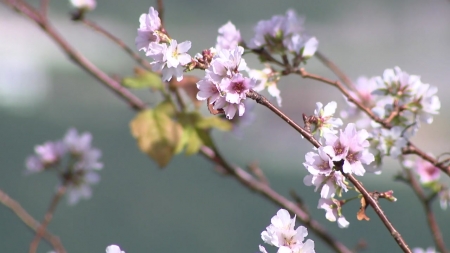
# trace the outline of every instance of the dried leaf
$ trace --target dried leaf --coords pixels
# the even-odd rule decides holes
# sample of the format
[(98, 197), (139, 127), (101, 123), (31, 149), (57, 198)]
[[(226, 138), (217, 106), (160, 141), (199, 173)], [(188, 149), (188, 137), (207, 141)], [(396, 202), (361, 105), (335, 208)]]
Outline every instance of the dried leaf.
[(131, 133), (137, 140), (139, 148), (145, 153), (149, 155), (161, 168), (166, 166), (170, 161), (174, 154), (183, 134), (183, 129), (180, 124), (174, 121), (166, 114), (160, 111), (148, 109), (139, 113), (130, 123)]
[(357, 219), (359, 220), (363, 220), (363, 219), (367, 221), (371, 220), (370, 219), (366, 214), (365, 211), (367, 207), (367, 205), (364, 197), (362, 197), (361, 200), (361, 206), (357, 214)]

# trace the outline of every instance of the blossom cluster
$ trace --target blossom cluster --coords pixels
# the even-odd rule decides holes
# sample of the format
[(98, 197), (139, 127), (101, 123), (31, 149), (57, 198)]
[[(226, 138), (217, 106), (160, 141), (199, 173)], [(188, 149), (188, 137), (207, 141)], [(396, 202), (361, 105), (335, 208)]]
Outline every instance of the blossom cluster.
[[(275, 216), (273, 216), (271, 220), (271, 224), (261, 233), (261, 237), (264, 242), (270, 245), (274, 246), (278, 248), (278, 253), (315, 253), (314, 246), (314, 241), (308, 239), (304, 242), (303, 242), (308, 234), (307, 230), (304, 226), (300, 226), (294, 229), (295, 225), (295, 215), (292, 219), (288, 211), (284, 209), (280, 209)], [(267, 253), (266, 249), (260, 245), (259, 248), (260, 252)]]
[(420, 77), (415, 75), (411, 75), (397, 67), (393, 69), (386, 69), (382, 76), (376, 76), (371, 78), (361, 77), (356, 81), (355, 86), (356, 91), (350, 93), (351, 97), (371, 110), (373, 114), (381, 120), (387, 122), (391, 125), (390, 129), (383, 129), (381, 125), (373, 120), (366, 114), (357, 109), (355, 105), (348, 102), (348, 108), (341, 113), (342, 117), (355, 121), (359, 127), (369, 129), (370, 134), (371, 148), (376, 157), (375, 167), (380, 167), (383, 157), (388, 156), (394, 158), (398, 158), (401, 154), (401, 150), (407, 145), (408, 141), (417, 131), (422, 123), (430, 124), (433, 120), (433, 115), (437, 115), (441, 106), (440, 101), (436, 94), (437, 88), (428, 84), (422, 83)]
[(311, 37), (305, 34), (303, 23), (305, 23), (303, 19), (298, 17), (294, 10), (288, 10), (285, 15), (276, 15), (268, 20), (262, 20), (258, 22), (254, 29), (255, 35), (248, 43), (248, 47), (252, 49), (258, 49), (263, 48), (269, 52), (284, 54), (287, 52), (305, 58), (311, 57), (316, 51), (319, 43), (315, 37)]
[(232, 119), (237, 112), (240, 117), (245, 113), (245, 107), (243, 102), (246, 98), (246, 93), (256, 85), (256, 80), (245, 76), (241, 72), (247, 68), (245, 60), (241, 57), (245, 49), (239, 46), (232, 49), (220, 49), (216, 54), (212, 60), (209, 68), (205, 70), (206, 74), (204, 78), (197, 83), (199, 91), (197, 94), (197, 100), (208, 100), (208, 103), (213, 105), (214, 109), (223, 111), (228, 119)]
[[(333, 197), (348, 190), (343, 173), (363, 176), (366, 171), (379, 173), (383, 157), (388, 156), (397, 158), (402, 154), (402, 150), (408, 143), (409, 138), (415, 134), (421, 122), (431, 123), (434, 115), (438, 113), (440, 102), (436, 95), (437, 89), (427, 84), (423, 84), (418, 76), (410, 75), (397, 68), (385, 70), (383, 77), (366, 78), (362, 77), (357, 80), (354, 91), (350, 92), (350, 96), (363, 106), (371, 110), (373, 114), (386, 124), (390, 124), (390, 128), (386, 128), (380, 122), (376, 122), (352, 103), (348, 102), (349, 107), (341, 113), (342, 117), (357, 122), (348, 124), (344, 131), (340, 130), (340, 135), (336, 136), (336, 128), (342, 125), (342, 120), (334, 117), (336, 106), (334, 101), (324, 106), (319, 102), (313, 116), (308, 121), (312, 126), (312, 133), (318, 136), (322, 146), (314, 151), (306, 154), (304, 165), (310, 174), (304, 178), (304, 183), (309, 186), (316, 186), (316, 191), (320, 190), (321, 197), (318, 207), (326, 210), (326, 217), (331, 221), (338, 221), (339, 227), (347, 227), (348, 223), (340, 212), (341, 203)], [(423, 185), (435, 181), (439, 177), (440, 169), (424, 160), (419, 160), (413, 166)], [(449, 200), (447, 188), (442, 188), (439, 192), (442, 207), (447, 207)], [(358, 131), (357, 127), (365, 129)]]
[[(363, 129), (358, 131), (355, 124), (349, 123), (344, 130), (340, 130), (338, 136), (333, 129), (328, 128), (329, 131), (323, 134), (323, 145), (313, 152), (308, 152), (305, 156), (305, 161), (304, 165), (310, 174), (304, 177), (304, 182), (306, 186), (315, 186), (316, 191), (320, 189), (321, 198), (317, 207), (325, 210), (327, 219), (331, 221), (338, 221), (339, 227), (347, 227), (348, 223), (344, 217), (340, 212), (340, 202), (334, 199), (336, 192), (339, 196), (342, 191), (348, 191), (347, 184), (342, 173), (353, 174), (360, 176), (364, 175), (366, 171), (363, 164), (368, 165), (374, 161), (374, 156), (370, 153), (368, 149), (370, 145), (367, 139), (369, 135), (367, 131)], [(328, 112), (331, 120), (334, 109)], [(336, 123), (336, 120), (331, 121)]]
[(31, 174), (48, 170), (55, 170), (58, 174), (60, 180), (60, 184), (67, 186), (68, 201), (71, 205), (75, 204), (82, 198), (87, 199), (91, 197), (92, 193), (90, 185), (98, 183), (100, 178), (96, 171), (102, 169), (103, 165), (99, 160), (101, 156), (101, 151), (91, 146), (92, 136), (89, 132), (80, 134), (74, 128), (68, 130), (63, 140), (49, 141), (35, 147), (35, 154), (28, 157), (26, 161), (27, 174)]
[[(214, 110), (225, 113), (227, 118), (232, 119), (237, 112), (240, 117), (245, 113), (245, 106), (243, 101), (246, 97), (246, 93), (251, 89), (258, 91), (262, 91), (267, 87), (269, 94), (276, 98), (279, 105), (281, 106), (281, 99), (280, 92), (276, 84), (281, 75), (269, 66), (266, 66), (263, 70), (249, 69), (245, 61), (242, 57), (245, 49), (239, 45), (247, 46), (249, 49), (258, 50), (264, 49), (272, 53), (278, 52), (285, 56), (288, 52), (297, 58), (306, 59), (312, 56), (317, 49), (318, 43), (314, 37), (310, 37), (304, 34), (303, 20), (299, 18), (293, 10), (289, 10), (285, 16), (277, 15), (268, 20), (259, 21), (254, 30), (255, 34), (247, 45), (242, 40), (240, 32), (230, 21), (218, 29), (217, 46), (209, 51), (213, 56), (205, 75), (203, 79), (197, 83), (198, 90), (197, 99), (202, 100), (207, 100)], [(204, 56), (198, 55), (194, 58), (199, 59)], [(244, 77), (244, 72), (248, 73), (249, 77)]]
[[(254, 28), (254, 35), (247, 45), (249, 49), (258, 50), (264, 50), (272, 54), (279, 54), (286, 58), (289, 54), (293, 57), (294, 61), (299, 63), (313, 56), (318, 48), (318, 40), (306, 34), (304, 26), (304, 19), (297, 16), (294, 10), (288, 10), (285, 15), (274, 15), (268, 20), (260, 20)], [(276, 98), (278, 105), (281, 106), (281, 100), (280, 91), (276, 85), (281, 75), (271, 67), (267, 66), (261, 70), (249, 70), (250, 76), (258, 80), (258, 85), (253, 89), (259, 92), (266, 88), (270, 95)]]
[(150, 63), (153, 71), (161, 72), (163, 81), (170, 81), (175, 75), (177, 81), (181, 81), (183, 78), (184, 67), (191, 62), (191, 57), (187, 52), (191, 47), (191, 41), (186, 41), (179, 43), (174, 39), (170, 38), (166, 33), (162, 26), (158, 11), (151, 7), (148, 14), (142, 14), (139, 19), (140, 23), (140, 27), (137, 30), (138, 34), (135, 40), (135, 43), (138, 50), (143, 50), (146, 54), (154, 60)]

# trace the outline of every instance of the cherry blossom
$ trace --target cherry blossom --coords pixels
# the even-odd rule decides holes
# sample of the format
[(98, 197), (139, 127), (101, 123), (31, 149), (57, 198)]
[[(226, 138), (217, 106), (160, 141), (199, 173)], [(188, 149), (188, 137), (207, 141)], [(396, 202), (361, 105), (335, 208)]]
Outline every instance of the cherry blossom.
[(349, 223), (341, 213), (341, 207), (339, 201), (332, 199), (326, 199), (322, 198), (319, 200), (318, 207), (319, 209), (323, 209), (326, 211), (326, 215), (325, 215), (328, 220), (332, 222), (336, 222), (337, 221), (339, 227), (341, 228), (345, 228), (349, 226)]
[(368, 151), (369, 143), (367, 139), (369, 135), (365, 129), (357, 131), (356, 127), (353, 123), (349, 123), (343, 132), (341, 129), (339, 137), (331, 133), (324, 134), (325, 142), (324, 151), (332, 157), (333, 161), (339, 161), (344, 160), (343, 169), (343, 173), (353, 173), (359, 176), (364, 176), (365, 170), (362, 164), (369, 164), (374, 161), (374, 155)]
[[(289, 212), (284, 209), (280, 209), (275, 216), (273, 216), (271, 220), (271, 224), (261, 233), (261, 237), (264, 242), (268, 244), (279, 248), (278, 252), (294, 252), (315, 253), (314, 246), (314, 242), (309, 239), (303, 242), (308, 234), (307, 230), (304, 226), (300, 226), (296, 229), (294, 229), (295, 223), (295, 216), (291, 219)], [(267, 252), (265, 248), (260, 245), (259, 248), (261, 252)]]
[(337, 104), (334, 100), (323, 107), (323, 103), (317, 102), (316, 105), (316, 109), (314, 113), (316, 120), (313, 125), (315, 128), (312, 130), (313, 134), (318, 132), (321, 138), (326, 133), (331, 133), (335, 134), (338, 132), (334, 128), (342, 126), (344, 124), (340, 118), (335, 118), (333, 117), (336, 110)]

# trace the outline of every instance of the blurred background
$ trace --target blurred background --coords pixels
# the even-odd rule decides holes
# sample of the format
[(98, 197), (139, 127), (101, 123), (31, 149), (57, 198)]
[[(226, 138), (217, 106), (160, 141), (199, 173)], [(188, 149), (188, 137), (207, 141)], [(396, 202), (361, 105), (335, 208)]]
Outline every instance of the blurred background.
[[(32, 153), (35, 145), (61, 138), (69, 127), (94, 134), (93, 145), (102, 150), (105, 167), (101, 172), (101, 183), (94, 187), (92, 199), (70, 206), (64, 200), (59, 206), (48, 229), (60, 237), (68, 252), (104, 252), (107, 245), (118, 244), (128, 253), (151, 252), (257, 252), (261, 234), (278, 208), (257, 194), (251, 192), (231, 178), (218, 174), (212, 164), (197, 156), (178, 156), (162, 171), (145, 155), (139, 151), (127, 125), (135, 114), (126, 104), (71, 62), (36, 25), (2, 4), (0, 8), (0, 188), (22, 204), (36, 219), (42, 220), (58, 181), (52, 173), (25, 176), (24, 159)], [(195, 0), (189, 1), (165, 1), (165, 21), (168, 32), (179, 41), (192, 40), (191, 54), (214, 45), (218, 28), (231, 19), (247, 41), (253, 36), (252, 28), (259, 21), (293, 8), (306, 18), (306, 29), (320, 41), (319, 50), (337, 64), (354, 80), (361, 75), (381, 75), (386, 68), (400, 67), (409, 73), (422, 76), (422, 81), (438, 87), (442, 106), (432, 125), (422, 126), (414, 141), (425, 150), (437, 155), (450, 149), (449, 141), (450, 101), (445, 97), (450, 91), (448, 83), (450, 70), (450, 0), (357, 1), (353, 0), (329, 1), (291, 1), (249, 0), (243, 1)], [(304, 154), (312, 148), (292, 129), (264, 108), (255, 106), (255, 122), (245, 130), (241, 139), (226, 133), (214, 133), (219, 148), (232, 163), (243, 167), (250, 162), (257, 161), (276, 190), (285, 195), (293, 189), (303, 197), (314, 217), (350, 249), (363, 239), (368, 245), (366, 252), (401, 252), (372, 209), (368, 211), (370, 222), (356, 220), (357, 202), (345, 206), (344, 213), (351, 226), (347, 229), (340, 229), (325, 219), (323, 210), (316, 209), (319, 194), (303, 184), (304, 168)], [(394, 190), (397, 202), (380, 201), (386, 214), (411, 246), (425, 248), (433, 245), (422, 208), (410, 189), (401, 183), (393, 183), (392, 177), (399, 169), (397, 161), (387, 160), (381, 176), (368, 175), (361, 180), (369, 190)], [(69, 21), (69, 1), (51, 1), (50, 16), (60, 33), (88, 58), (107, 73), (125, 76), (132, 74), (134, 63), (114, 44), (80, 24)], [(88, 17), (122, 39), (133, 48), (140, 15), (156, 4), (151, 1), (116, 1), (98, 0), (97, 8)], [(300, 123), (302, 113), (311, 114), (318, 100), (324, 104), (336, 99), (339, 110), (343, 104), (342, 96), (334, 89), (324, 84), (289, 76), (280, 82), (284, 112)], [(0, 247), (3, 252), (26, 252), (34, 235), (9, 209), (0, 205)], [(445, 239), (450, 239), (450, 213), (441, 210), (437, 202), (433, 205)], [(307, 71), (333, 78), (332, 74), (314, 58), (306, 65)], [(316, 252), (331, 252), (327, 246), (310, 233), (309, 237), (316, 241)], [(150, 92), (140, 91), (139, 95), (150, 104), (154, 103)], [(42, 241), (38, 252), (47, 252), (51, 248)], [(248, 59), (249, 65), (255, 68), (259, 66), (254, 59)], [(272, 253), (276, 248), (266, 247)]]

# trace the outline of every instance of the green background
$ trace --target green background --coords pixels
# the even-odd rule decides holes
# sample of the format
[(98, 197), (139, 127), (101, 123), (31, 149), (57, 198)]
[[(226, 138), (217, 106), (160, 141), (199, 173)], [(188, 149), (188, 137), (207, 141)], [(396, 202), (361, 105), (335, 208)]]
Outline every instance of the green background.
[[(0, 8), (0, 188), (22, 204), (34, 217), (41, 221), (58, 182), (52, 173), (24, 176), (24, 159), (33, 152), (33, 147), (46, 141), (61, 138), (70, 126), (94, 134), (93, 144), (102, 150), (105, 167), (100, 173), (102, 182), (93, 188), (93, 198), (69, 207), (64, 200), (60, 205), (48, 229), (60, 237), (68, 252), (103, 252), (107, 245), (118, 244), (128, 253), (151, 252), (257, 252), (261, 234), (278, 208), (260, 196), (243, 187), (233, 178), (218, 174), (213, 165), (201, 157), (178, 155), (165, 170), (160, 170), (150, 159), (140, 152), (130, 134), (128, 124), (135, 114), (127, 105), (72, 63), (38, 27), (2, 4)], [(422, 76), (422, 81), (438, 87), (442, 105), (433, 125), (423, 126), (413, 141), (435, 155), (449, 150), (449, 101), (446, 97), (449, 92), (450, 49), (450, 1), (350, 1), (271, 1), (265, 0), (235, 1), (165, 1), (167, 31), (179, 41), (192, 40), (191, 54), (214, 45), (218, 27), (230, 20), (237, 26), (246, 41), (253, 36), (252, 28), (258, 20), (285, 13), (289, 7), (306, 17), (306, 29), (320, 41), (319, 50), (333, 60), (354, 80), (361, 75), (381, 75), (384, 69), (399, 65), (404, 71)], [(356, 221), (357, 202), (344, 207), (344, 214), (350, 222), (349, 229), (340, 229), (325, 219), (323, 210), (316, 209), (318, 194), (303, 184), (304, 168), (304, 154), (312, 148), (292, 129), (264, 108), (256, 106), (254, 123), (245, 130), (241, 140), (227, 133), (214, 132), (219, 148), (232, 163), (242, 167), (257, 160), (275, 189), (286, 196), (293, 189), (304, 198), (313, 216), (338, 239), (352, 249), (361, 239), (369, 243), (366, 252), (401, 252), (372, 210), (368, 211), (370, 222)], [(368, 175), (361, 179), (369, 190), (385, 191), (392, 189), (398, 199), (397, 203), (381, 202), (383, 209), (410, 246), (425, 248), (433, 244), (422, 208), (409, 188), (400, 183), (393, 183), (392, 177), (399, 168), (395, 161), (387, 160), (381, 176)], [(59, 31), (78, 49), (107, 73), (123, 76), (132, 74), (134, 64), (120, 49), (106, 39), (83, 26), (70, 21), (67, 14), (70, 10), (67, 1), (51, 1), (50, 15)], [(342, 109), (343, 99), (335, 89), (320, 83), (289, 76), (280, 82), (284, 112), (300, 123), (302, 113), (311, 114), (317, 101), (325, 103), (335, 99)], [(140, 14), (145, 13), (153, 1), (113, 1), (99, 0), (97, 9), (88, 16), (133, 47)], [(0, 248), (2, 252), (27, 252), (33, 235), (17, 217), (4, 206), (0, 206)], [(445, 238), (450, 238), (449, 215), (435, 202), (433, 206)], [(306, 66), (307, 71), (335, 78), (313, 58)], [(311, 233), (309, 237), (316, 241), (316, 252), (330, 252), (329, 248)], [(155, 98), (150, 92), (140, 91), (139, 96), (151, 105), (155, 104)], [(50, 249), (44, 241), (38, 252), (46, 252)], [(251, 57), (248, 61), (250, 66), (259, 67)], [(272, 253), (276, 248), (266, 247)]]

